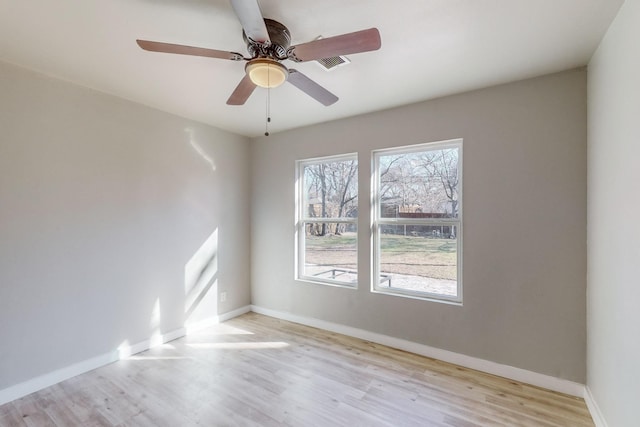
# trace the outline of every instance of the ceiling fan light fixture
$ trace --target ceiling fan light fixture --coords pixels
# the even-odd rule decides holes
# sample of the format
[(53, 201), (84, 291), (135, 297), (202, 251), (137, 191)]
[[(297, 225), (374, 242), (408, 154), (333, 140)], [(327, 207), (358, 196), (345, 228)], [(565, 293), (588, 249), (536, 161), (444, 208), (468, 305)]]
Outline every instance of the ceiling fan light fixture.
[(287, 80), (288, 74), (288, 69), (279, 62), (268, 58), (257, 58), (248, 62), (245, 68), (246, 73), (255, 85), (265, 88), (274, 88), (280, 86)]

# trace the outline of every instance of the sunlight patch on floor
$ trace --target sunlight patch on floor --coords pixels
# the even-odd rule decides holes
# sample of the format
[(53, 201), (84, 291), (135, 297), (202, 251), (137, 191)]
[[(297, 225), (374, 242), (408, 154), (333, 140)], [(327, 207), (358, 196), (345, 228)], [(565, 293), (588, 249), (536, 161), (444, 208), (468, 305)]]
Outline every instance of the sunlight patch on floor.
[(269, 349), (282, 348), (289, 347), (289, 344), (285, 342), (237, 342), (235, 343), (197, 343), (187, 344), (187, 346), (196, 349), (229, 349), (233, 350), (254, 349)]
[(193, 357), (173, 356), (155, 356), (135, 355), (137, 356), (132, 356), (125, 359), (128, 360), (140, 361), (160, 360), (175, 360), (194, 359)]

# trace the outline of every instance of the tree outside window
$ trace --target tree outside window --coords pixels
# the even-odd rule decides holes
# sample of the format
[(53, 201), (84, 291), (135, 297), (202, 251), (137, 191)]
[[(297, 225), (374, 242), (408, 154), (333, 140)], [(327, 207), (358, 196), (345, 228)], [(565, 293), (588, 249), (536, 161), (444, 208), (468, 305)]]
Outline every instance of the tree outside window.
[(374, 277), (379, 278), (373, 285), (374, 290), (380, 292), (461, 302), (461, 191), (462, 141), (448, 141), (374, 152), (374, 201), (375, 205), (374, 224)]
[(298, 251), (297, 278), (302, 279), (355, 287), (357, 283), (357, 225), (358, 163), (355, 155), (298, 161), (298, 182), (299, 192), (298, 215)]

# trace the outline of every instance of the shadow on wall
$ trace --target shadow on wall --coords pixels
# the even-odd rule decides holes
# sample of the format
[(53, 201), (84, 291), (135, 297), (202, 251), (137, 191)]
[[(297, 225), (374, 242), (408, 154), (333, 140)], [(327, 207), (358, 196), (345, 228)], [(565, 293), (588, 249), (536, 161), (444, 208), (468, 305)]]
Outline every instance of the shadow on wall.
[[(185, 266), (185, 326), (189, 327), (199, 322), (217, 318), (218, 312), (218, 240), (219, 240), (217, 227), (193, 255)], [(212, 172), (216, 173), (217, 167), (215, 161), (196, 140), (194, 129), (184, 128), (185, 132), (188, 136), (189, 143), (193, 149), (211, 168)]]
[[(182, 295), (184, 296), (183, 326), (187, 328), (193, 327), (198, 328), (202, 324), (217, 318), (218, 312), (218, 228), (216, 227), (195, 252), (184, 266), (184, 287)], [(162, 330), (161, 299), (159, 295), (152, 306), (149, 321), (149, 338), (143, 342), (135, 343), (125, 340), (118, 346), (117, 352), (120, 359), (125, 358), (151, 347), (155, 347), (184, 334), (184, 328), (168, 332)], [(211, 173), (215, 174), (217, 169), (214, 159), (205, 150), (202, 145), (197, 142), (194, 129), (188, 127), (183, 129), (187, 137), (188, 146), (211, 168)], [(171, 307), (183, 302), (163, 300), (163, 304), (169, 302)]]
[(196, 322), (217, 317), (218, 259), (218, 229), (216, 228), (195, 253), (185, 266), (185, 317), (187, 326), (191, 325)]

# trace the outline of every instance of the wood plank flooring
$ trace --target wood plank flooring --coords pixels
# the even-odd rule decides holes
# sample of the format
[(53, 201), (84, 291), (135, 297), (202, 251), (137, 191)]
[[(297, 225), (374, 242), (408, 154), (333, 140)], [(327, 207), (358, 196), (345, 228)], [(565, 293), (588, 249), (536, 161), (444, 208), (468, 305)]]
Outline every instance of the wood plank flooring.
[(350, 426), (594, 426), (583, 400), (353, 338), (252, 313), (248, 313), (217, 326), (68, 380), (0, 407), (0, 427), (136, 426)]

